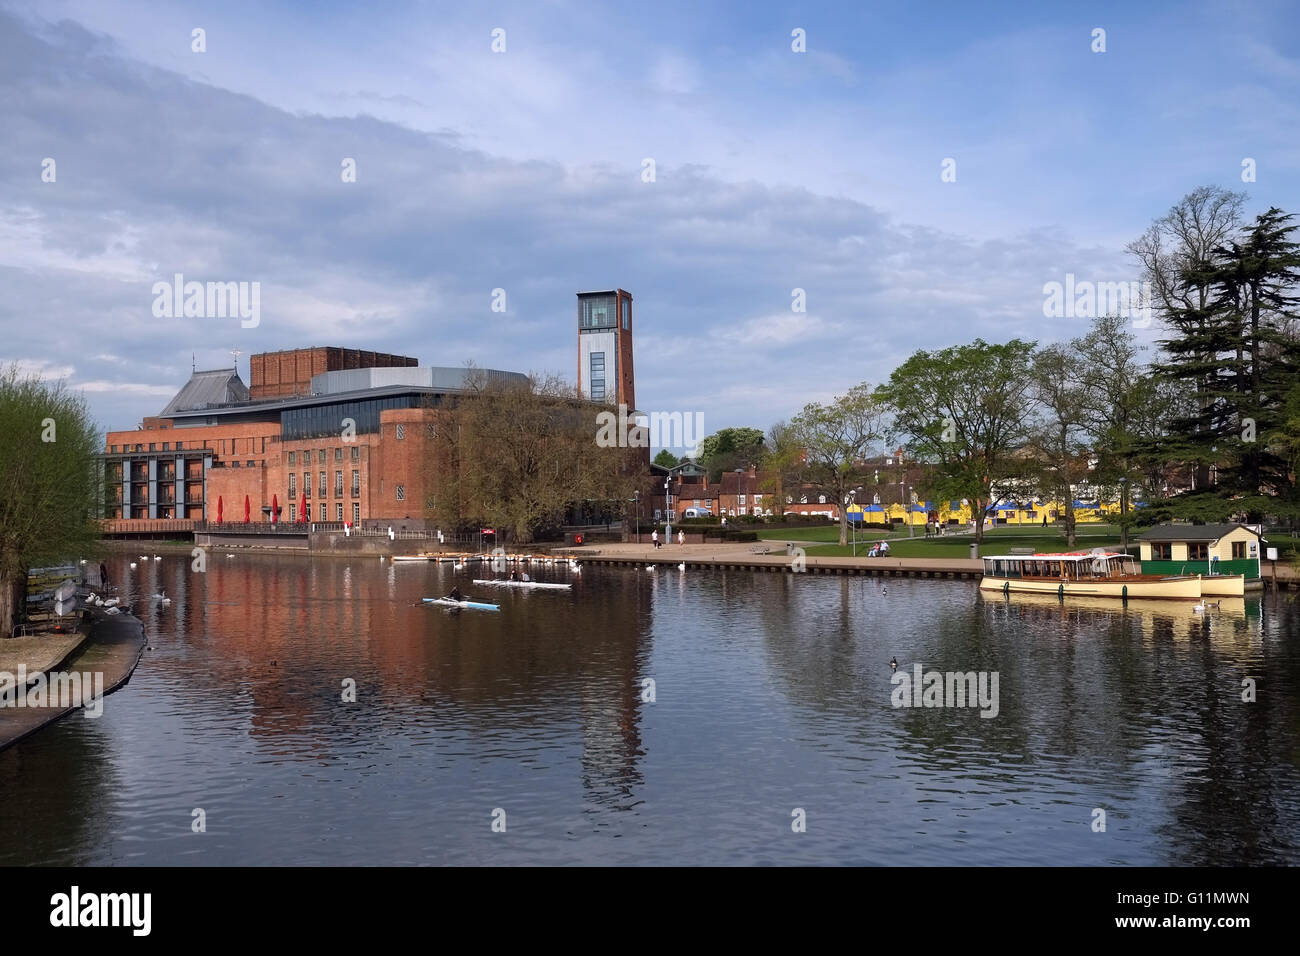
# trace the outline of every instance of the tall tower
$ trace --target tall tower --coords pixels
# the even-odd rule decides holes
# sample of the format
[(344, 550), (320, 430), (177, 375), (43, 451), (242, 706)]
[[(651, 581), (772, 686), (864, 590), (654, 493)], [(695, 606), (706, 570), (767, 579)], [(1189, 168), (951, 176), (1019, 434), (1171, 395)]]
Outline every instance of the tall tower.
[(581, 393), (590, 400), (626, 405), (629, 411), (635, 409), (632, 334), (632, 295), (621, 289), (578, 293), (578, 383)]

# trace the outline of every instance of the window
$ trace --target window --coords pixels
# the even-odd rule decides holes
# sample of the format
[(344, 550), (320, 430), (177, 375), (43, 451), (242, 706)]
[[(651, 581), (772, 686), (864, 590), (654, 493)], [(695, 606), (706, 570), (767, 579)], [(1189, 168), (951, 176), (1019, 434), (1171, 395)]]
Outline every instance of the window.
[(303, 492), (306, 497), (311, 497), (312, 493), (311, 474), (310, 472), (305, 472), (302, 477), (303, 479)]
[(625, 298), (622, 301), (622, 328), (625, 330), (630, 330), (630, 301)]
[(342, 522), (344, 517), (343, 511), (343, 507), (342, 503), (336, 503), (336, 521)]
[(156, 443), (149, 443), (149, 451), (152, 451), (151, 452), (156, 450)]
[(245, 467), (252, 468), (255, 466), (255, 462), (251, 460), (248, 460)]
[(580, 329), (614, 328), (616, 324), (616, 300), (614, 296), (590, 296), (580, 300)]
[(1208, 546), (1204, 543), (1188, 543), (1189, 560), (1208, 560)]
[(352, 505), (352, 521), (354, 524), (360, 521), (360, 507), (358, 502), (354, 502)]
[(321, 448), (318, 453), (318, 463), (322, 464), (326, 462), (326, 449)]
[[(335, 473), (335, 480), (334, 497), (343, 497), (343, 471), (338, 469)], [(341, 512), (341, 504), (340, 506), (340, 514)]]
[(360, 456), (360, 450), (359, 446), (354, 445), (351, 449), (351, 460), (355, 461), (359, 460)]
[(396, 425), (395, 431), (397, 440), (405, 440), (405, 425), (400, 423)]
[(236, 468), (240, 468), (240, 463), (237, 459), (230, 462), (230, 467)]
[(343, 450), (341, 447), (337, 447), (334, 449), (335, 453), (334, 458), (335, 462), (341, 462), (343, 459)]
[(110, 448), (110, 452), (113, 453), (117, 453), (118, 449), (118, 445), (111, 445)]
[(320, 497), (325, 497), (327, 493), (327, 473), (324, 471), (319, 472), (318, 492)]
[(590, 356), (590, 390), (591, 398), (596, 401), (603, 401), (605, 397), (605, 352), (592, 352)]
[(296, 513), (297, 505), (293, 503), (290, 503), (289, 508), (289, 520), (292, 524), (292, 522), (296, 521)]
[(292, 465), (295, 464), (295, 454), (292, 450), (288, 454), (288, 464)]
[(170, 451), (170, 442), (162, 442), (162, 451)]
[(1152, 543), (1152, 560), (1172, 560), (1172, 548), (1171, 544), (1165, 543)]
[(304, 505), (304, 509), (303, 516), (304, 521), (311, 521), (311, 506), (309, 503)]
[(1233, 560), (1241, 560), (1246, 558), (1246, 546), (1245, 542), (1231, 542), (1231, 555)]
[(179, 451), (183, 450), (183, 442), (178, 441), (176, 444), (176, 450)]
[(398, 484), (396, 487), (396, 500), (401, 501), (405, 501), (405, 490), (404, 485)]
[(738, 495), (739, 505), (744, 506), (746, 503), (746, 497), (744, 494)]
[(354, 497), (359, 496), (360, 490), (360, 474), (359, 470), (352, 470), (351, 489), (351, 495)]
[(289, 473), (288, 493), (291, 499), (296, 493), (296, 473)]

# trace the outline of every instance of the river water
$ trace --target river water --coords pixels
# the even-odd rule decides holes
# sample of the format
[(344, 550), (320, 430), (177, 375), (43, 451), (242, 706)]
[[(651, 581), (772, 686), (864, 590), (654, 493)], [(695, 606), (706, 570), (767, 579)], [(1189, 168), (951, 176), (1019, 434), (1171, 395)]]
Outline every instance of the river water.
[[(113, 578), (145, 596), (165, 588), (173, 604), (141, 603), (151, 645), (130, 684), (106, 700), (102, 718), (70, 717), (0, 755), (0, 864), (1077, 864), (1118, 865), (1300, 863), (1300, 610), (1283, 593), (1197, 614), (1186, 606), (1083, 606), (1046, 599), (982, 599), (973, 582), (692, 570), (600, 568), (536, 573), (540, 579), (575, 581), (573, 592), (490, 592), (448, 566), (214, 552), (204, 574), (175, 552), (131, 570), (123, 554), (108, 559)], [(890, 657), (910, 676), (914, 669), (998, 674), (997, 716), (983, 717), (978, 706), (895, 707)], [(502, 603), (501, 613), (450, 612), (419, 604), (453, 586)], [(1243, 679), (1253, 679), (1255, 701), (1243, 701)], [(355, 681), (355, 702), (344, 701), (346, 681)]]

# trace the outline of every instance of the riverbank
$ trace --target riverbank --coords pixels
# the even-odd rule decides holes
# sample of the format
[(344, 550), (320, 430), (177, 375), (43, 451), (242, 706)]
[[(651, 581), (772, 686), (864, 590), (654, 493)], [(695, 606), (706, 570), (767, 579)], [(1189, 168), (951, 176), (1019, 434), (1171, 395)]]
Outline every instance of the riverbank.
[[(82, 628), (75, 634), (12, 639), (0, 645), (0, 671), (5, 672), (5, 684), (21, 673), (25, 678), (25, 686), (11, 690), (4, 705), (0, 707), (0, 752), (75, 711), (85, 709), (88, 717), (94, 715), (105, 697), (127, 684), (146, 646), (143, 623), (130, 614), (109, 615), (96, 610), (87, 612)], [(59, 700), (53, 700), (55, 685), (66, 689), (72, 685), (88, 694), (93, 689), (95, 699), (70, 702), (61, 695)], [(42, 694), (41, 704), (18, 706), (14, 703), (19, 695), (34, 694), (39, 686)], [(20, 641), (25, 642), (18, 647), (7, 646)]]

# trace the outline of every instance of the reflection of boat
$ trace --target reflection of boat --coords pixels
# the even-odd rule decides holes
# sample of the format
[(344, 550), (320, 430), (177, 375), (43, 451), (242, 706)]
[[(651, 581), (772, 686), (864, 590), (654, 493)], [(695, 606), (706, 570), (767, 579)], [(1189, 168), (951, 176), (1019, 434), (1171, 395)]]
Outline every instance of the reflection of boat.
[(1141, 574), (1134, 556), (1097, 550), (1090, 552), (995, 556), (984, 558), (984, 575), (980, 584), (981, 590), (1114, 599), (1199, 599), (1202, 593), (1200, 576), (1162, 576)]
[(434, 605), (456, 607), (468, 609), (490, 611), (500, 611), (499, 605), (465, 600), (459, 601), (446, 598), (422, 598), (424, 603)]
[(1147, 620), (1158, 618), (1193, 621), (1204, 617), (1246, 619), (1246, 602), (1244, 598), (1222, 598), (1210, 603), (1207, 609), (1208, 613), (1196, 613), (1197, 603), (1151, 599), (1132, 599), (1122, 604), (1110, 597), (1072, 596), (1066, 604), (1057, 595), (1013, 592), (1006, 594), (986, 592), (981, 593), (982, 600), (989, 605), (1029, 606), (1071, 612), (1082, 610), (1122, 614)]
[(474, 579), (473, 583), (477, 585), (541, 589), (570, 590), (573, 585), (565, 583), (550, 583), (530, 581), (481, 579)]

